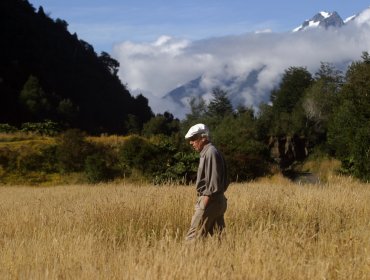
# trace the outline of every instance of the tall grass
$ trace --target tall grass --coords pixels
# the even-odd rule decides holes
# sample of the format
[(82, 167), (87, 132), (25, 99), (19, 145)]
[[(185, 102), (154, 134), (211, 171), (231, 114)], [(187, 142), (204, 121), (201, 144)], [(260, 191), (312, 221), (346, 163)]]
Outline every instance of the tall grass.
[(370, 185), (362, 184), (343, 178), (335, 177), (328, 184), (321, 186), (308, 185), (302, 186), (283, 180), (271, 182), (267, 180), (252, 183), (231, 185), (227, 194), (229, 204), (226, 216), (227, 227), (221, 240), (210, 238), (194, 244), (186, 244), (183, 240), (193, 214), (194, 192), (193, 187), (110, 184), (92, 186), (84, 185), (49, 187), (0, 187), (0, 279), (370, 279)]

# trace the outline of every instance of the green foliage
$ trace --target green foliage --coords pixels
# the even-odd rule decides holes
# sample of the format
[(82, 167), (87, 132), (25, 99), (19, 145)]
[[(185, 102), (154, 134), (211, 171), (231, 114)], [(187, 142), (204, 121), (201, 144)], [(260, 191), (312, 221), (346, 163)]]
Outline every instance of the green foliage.
[(56, 146), (48, 141), (38, 140), (28, 140), (26, 141), (15, 141), (14, 144), (10, 142), (0, 148), (0, 162), (1, 170), (6, 174), (18, 174), (18, 176), (24, 176), (31, 172), (42, 172), (51, 173), (57, 171), (57, 165), (55, 153), (56, 149)]
[(305, 68), (299, 67), (291, 67), (285, 71), (278, 89), (274, 90), (271, 95), (271, 100), (273, 104), (273, 123), (270, 132), (271, 134), (280, 136), (285, 135), (292, 135), (300, 132), (301, 124), (304, 123), (301, 112), (302, 97), (307, 89), (312, 83), (312, 76)]
[(50, 120), (44, 120), (46, 121), (33, 123), (28, 122), (22, 124), (21, 129), (22, 132), (32, 133), (36, 133), (40, 135), (54, 136), (58, 134), (61, 130), (61, 126), (57, 123)]
[(355, 143), (353, 151), (354, 171), (354, 175), (359, 178), (365, 181), (370, 182), (370, 121), (368, 121), (367, 125), (363, 126), (362, 128), (357, 131), (356, 136), (354, 140)]
[(135, 115), (129, 114), (125, 122), (125, 128), (128, 134), (140, 134), (140, 133), (142, 129), (141, 124), (138, 117)]
[(110, 170), (107, 166), (106, 162), (103, 155), (97, 153), (87, 156), (85, 162), (84, 170), (87, 178), (90, 183), (96, 183), (100, 182), (105, 181), (111, 178)]
[(312, 79), (311, 75), (306, 68), (298, 67), (290, 67), (285, 71), (278, 89), (272, 92), (271, 97), (275, 110), (289, 113), (292, 112), (297, 103), (303, 95), (306, 89), (311, 85)]
[(121, 166), (126, 170), (131, 171), (134, 169), (139, 171), (143, 174), (147, 176), (154, 173), (160, 169), (160, 165), (163, 164), (163, 159), (158, 158), (159, 152), (158, 147), (152, 144), (145, 138), (133, 135), (120, 147), (119, 152), (119, 158)]
[(13, 133), (17, 131), (18, 129), (15, 127), (8, 124), (0, 124), (0, 133)]
[(57, 109), (58, 114), (60, 115), (62, 120), (70, 124), (73, 124), (76, 120), (78, 116), (79, 112), (79, 108), (75, 105), (73, 103), (70, 99), (66, 98), (68, 99), (62, 99), (59, 103)]
[(126, 176), (139, 173), (147, 179), (153, 180), (154, 183), (162, 183), (170, 181), (183, 182), (188, 182), (194, 180), (199, 157), (196, 153), (192, 152), (179, 151), (175, 143), (174, 139), (163, 135), (150, 139), (149, 139), (133, 135), (120, 147), (119, 154), (119, 164)]
[(272, 106), (265, 103), (261, 103), (259, 107), (258, 113), (257, 115), (256, 122), (257, 138), (262, 142), (270, 137), (272, 133), (272, 130), (271, 125), (273, 121), (274, 115)]
[(212, 119), (221, 119), (227, 116), (232, 114), (233, 112), (232, 104), (231, 103), (227, 96), (227, 92), (218, 87), (217, 87), (213, 89), (212, 93), (213, 97), (212, 99), (207, 107), (207, 115)]
[(98, 143), (91, 143), (89, 154), (85, 159), (84, 170), (86, 177), (90, 183), (95, 183), (102, 182), (113, 179), (119, 176), (123, 173), (120, 166), (117, 151), (114, 147)]
[(58, 162), (59, 168), (61, 172), (68, 172), (81, 171), (83, 170), (86, 158), (89, 154), (92, 149), (91, 145), (86, 141), (84, 133), (77, 129), (70, 129), (61, 134), (57, 138), (57, 146), (56, 155)]
[(256, 122), (254, 116), (247, 111), (236, 116), (231, 116), (224, 118), (220, 124), (215, 129), (212, 135), (214, 142), (224, 155), (228, 166), (229, 174), (231, 180), (249, 180), (263, 175), (267, 173), (268, 163), (267, 165), (268, 154), (267, 147), (262, 143), (258, 139)]
[(348, 156), (352, 153), (350, 152), (353, 148), (354, 143), (353, 139), (360, 124), (355, 113), (356, 111), (355, 105), (348, 101), (343, 101), (343, 103), (338, 107), (329, 124), (328, 131), (328, 143), (330, 147), (335, 153), (338, 158), (342, 160), (349, 157)]
[(47, 146), (37, 149), (30, 147), (24, 147), (18, 150), (17, 159), (16, 158), (17, 167), (17, 171), (24, 174), (30, 172), (30, 171), (47, 172), (49, 173), (57, 171), (57, 163), (55, 155), (56, 149), (57, 148), (53, 145)]
[(336, 157), (342, 161), (343, 170), (364, 180), (369, 180), (369, 143), (370, 105), (370, 65), (367, 53), (363, 53), (363, 61), (353, 63), (349, 68), (346, 74), (346, 82), (343, 86), (339, 99), (339, 105), (333, 113), (328, 130), (328, 142)]
[(19, 154), (13, 151), (7, 147), (2, 147), (0, 150), (0, 166), (1, 166), (3, 170), (9, 171), (12, 170), (16, 170), (17, 166), (17, 155)]
[(51, 109), (50, 101), (48, 100), (44, 91), (41, 87), (38, 78), (32, 75), (30, 75), (28, 79), (24, 85), (19, 97), (21, 103), (27, 110), (33, 118), (38, 119), (41, 117), (45, 116), (47, 112)]
[(190, 108), (190, 112), (188, 115), (187, 113), (186, 120), (194, 123), (201, 122), (197, 120), (199, 120), (204, 117), (207, 111), (207, 106), (203, 98), (199, 97), (192, 97), (189, 102)]
[(152, 118), (146, 123), (144, 125), (142, 133), (143, 135), (147, 136), (159, 134), (170, 136), (174, 133), (177, 133), (179, 130), (179, 120), (174, 118), (172, 114), (166, 112), (163, 114), (159, 114), (156, 116)]
[(155, 183), (172, 182), (178, 182), (187, 184), (193, 182), (195, 182), (196, 178), (196, 174), (198, 166), (199, 160), (199, 155), (194, 152), (178, 152), (168, 157), (167, 164), (164, 169), (159, 172), (155, 173)]

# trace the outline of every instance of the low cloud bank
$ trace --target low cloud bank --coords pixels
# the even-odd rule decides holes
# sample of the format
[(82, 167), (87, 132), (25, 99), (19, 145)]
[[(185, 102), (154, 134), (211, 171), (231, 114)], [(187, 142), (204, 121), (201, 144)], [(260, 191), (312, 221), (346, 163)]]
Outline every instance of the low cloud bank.
[(299, 66), (306, 67), (312, 73), (317, 71), (321, 62), (329, 62), (336, 65), (347, 66), (350, 62), (360, 59), (363, 51), (370, 51), (370, 10), (366, 10), (358, 20), (362, 21), (354, 21), (339, 29), (317, 29), (300, 32), (275, 33), (271, 32), (250, 33), (238, 36), (231, 36), (193, 41), (163, 36), (151, 43), (141, 43), (125, 42), (118, 44), (114, 47), (113, 55), (121, 64), (119, 75), (122, 81), (127, 84), (132, 93), (141, 93), (149, 99), (149, 104), (156, 113), (168, 111), (181, 118), (185, 115), (187, 108), (162, 99), (168, 92), (192, 80), (202, 77), (200, 85), (204, 91), (205, 95), (209, 94), (214, 86), (220, 86), (224, 82), (230, 80), (243, 80), (254, 71), (259, 71), (253, 86), (239, 92), (239, 98), (248, 106), (257, 106), (262, 101), (268, 101), (271, 90), (279, 83), (281, 76), (289, 66)]

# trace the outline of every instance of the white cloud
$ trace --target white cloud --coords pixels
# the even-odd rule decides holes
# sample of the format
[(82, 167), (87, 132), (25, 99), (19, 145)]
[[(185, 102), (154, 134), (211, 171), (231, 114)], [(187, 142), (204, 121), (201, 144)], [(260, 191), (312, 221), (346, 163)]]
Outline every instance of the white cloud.
[(358, 15), (355, 20), (356, 24), (361, 26), (361, 25), (365, 24), (369, 25), (370, 23), (370, 6), (369, 8), (365, 10)]
[(362, 24), (356, 23), (351, 23), (339, 29), (320, 29), (303, 32), (276, 33), (268, 32), (249, 33), (238, 36), (231, 36), (192, 41), (166, 36), (162, 36), (152, 43), (135, 43), (126, 41), (115, 46), (112, 54), (121, 64), (119, 75), (123, 82), (128, 84), (129, 89), (133, 91), (139, 91), (149, 98), (150, 105), (156, 113), (167, 110), (177, 115), (183, 109), (169, 103), (165, 103), (161, 97), (177, 87), (202, 76), (201, 86), (208, 94), (214, 86), (220, 85), (225, 80), (238, 77), (246, 77), (254, 70), (259, 70), (257, 80), (253, 88), (244, 89), (241, 93), (247, 106), (255, 106), (262, 101), (268, 99), (270, 91), (278, 84), (281, 76), (289, 66), (302, 66), (315, 73), (322, 62), (330, 62), (336, 64), (341, 64), (360, 59), (362, 52), (370, 50), (370, 29), (366, 12), (360, 19)]

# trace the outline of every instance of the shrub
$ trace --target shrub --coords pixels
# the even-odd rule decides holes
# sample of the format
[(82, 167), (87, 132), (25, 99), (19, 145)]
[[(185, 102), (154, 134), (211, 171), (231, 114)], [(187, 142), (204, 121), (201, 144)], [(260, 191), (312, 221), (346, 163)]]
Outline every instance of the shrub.
[(103, 143), (91, 143), (91, 149), (90, 154), (86, 157), (84, 169), (85, 174), (89, 182), (96, 183), (102, 181), (106, 181), (112, 179), (117, 176), (121, 174), (122, 170), (119, 164), (116, 148), (114, 145), (109, 145), (109, 143), (101, 144)]
[(13, 133), (17, 131), (18, 129), (15, 127), (8, 124), (0, 124), (0, 133)]
[(172, 157), (168, 158), (166, 167), (163, 171), (155, 173), (155, 183), (161, 183), (169, 181), (174, 181), (188, 184), (189, 183), (195, 181), (196, 175), (199, 159), (199, 155), (194, 152), (176, 152)]
[(83, 170), (86, 158), (92, 149), (91, 145), (85, 139), (85, 134), (81, 131), (77, 129), (70, 129), (61, 134), (57, 139), (56, 157), (57, 157), (59, 168), (61, 172), (66, 172), (81, 171)]
[(0, 149), (0, 165), (1, 165), (3, 170), (7, 170), (7, 171), (16, 169), (17, 155), (18, 153), (12, 151), (8, 148), (4, 147)]
[(158, 148), (154, 145), (150, 143), (147, 139), (137, 136), (132, 136), (120, 147), (119, 154), (119, 158), (121, 165), (124, 169), (132, 170), (135, 169), (140, 171), (143, 175), (149, 176), (153, 174), (160, 169), (161, 164), (163, 164), (163, 159), (159, 157)]
[(102, 181), (106, 181), (111, 178), (111, 173), (107, 165), (103, 155), (101, 154), (95, 153), (97, 154), (90, 155), (86, 157), (85, 164), (85, 168), (84, 170), (87, 178), (90, 183), (97, 183)]
[(58, 134), (61, 130), (61, 128), (59, 124), (55, 122), (48, 120), (43, 121), (45, 122), (31, 123), (29, 122), (22, 124), (21, 131), (25, 132), (29, 132), (36, 133), (41, 135), (54, 136)]

